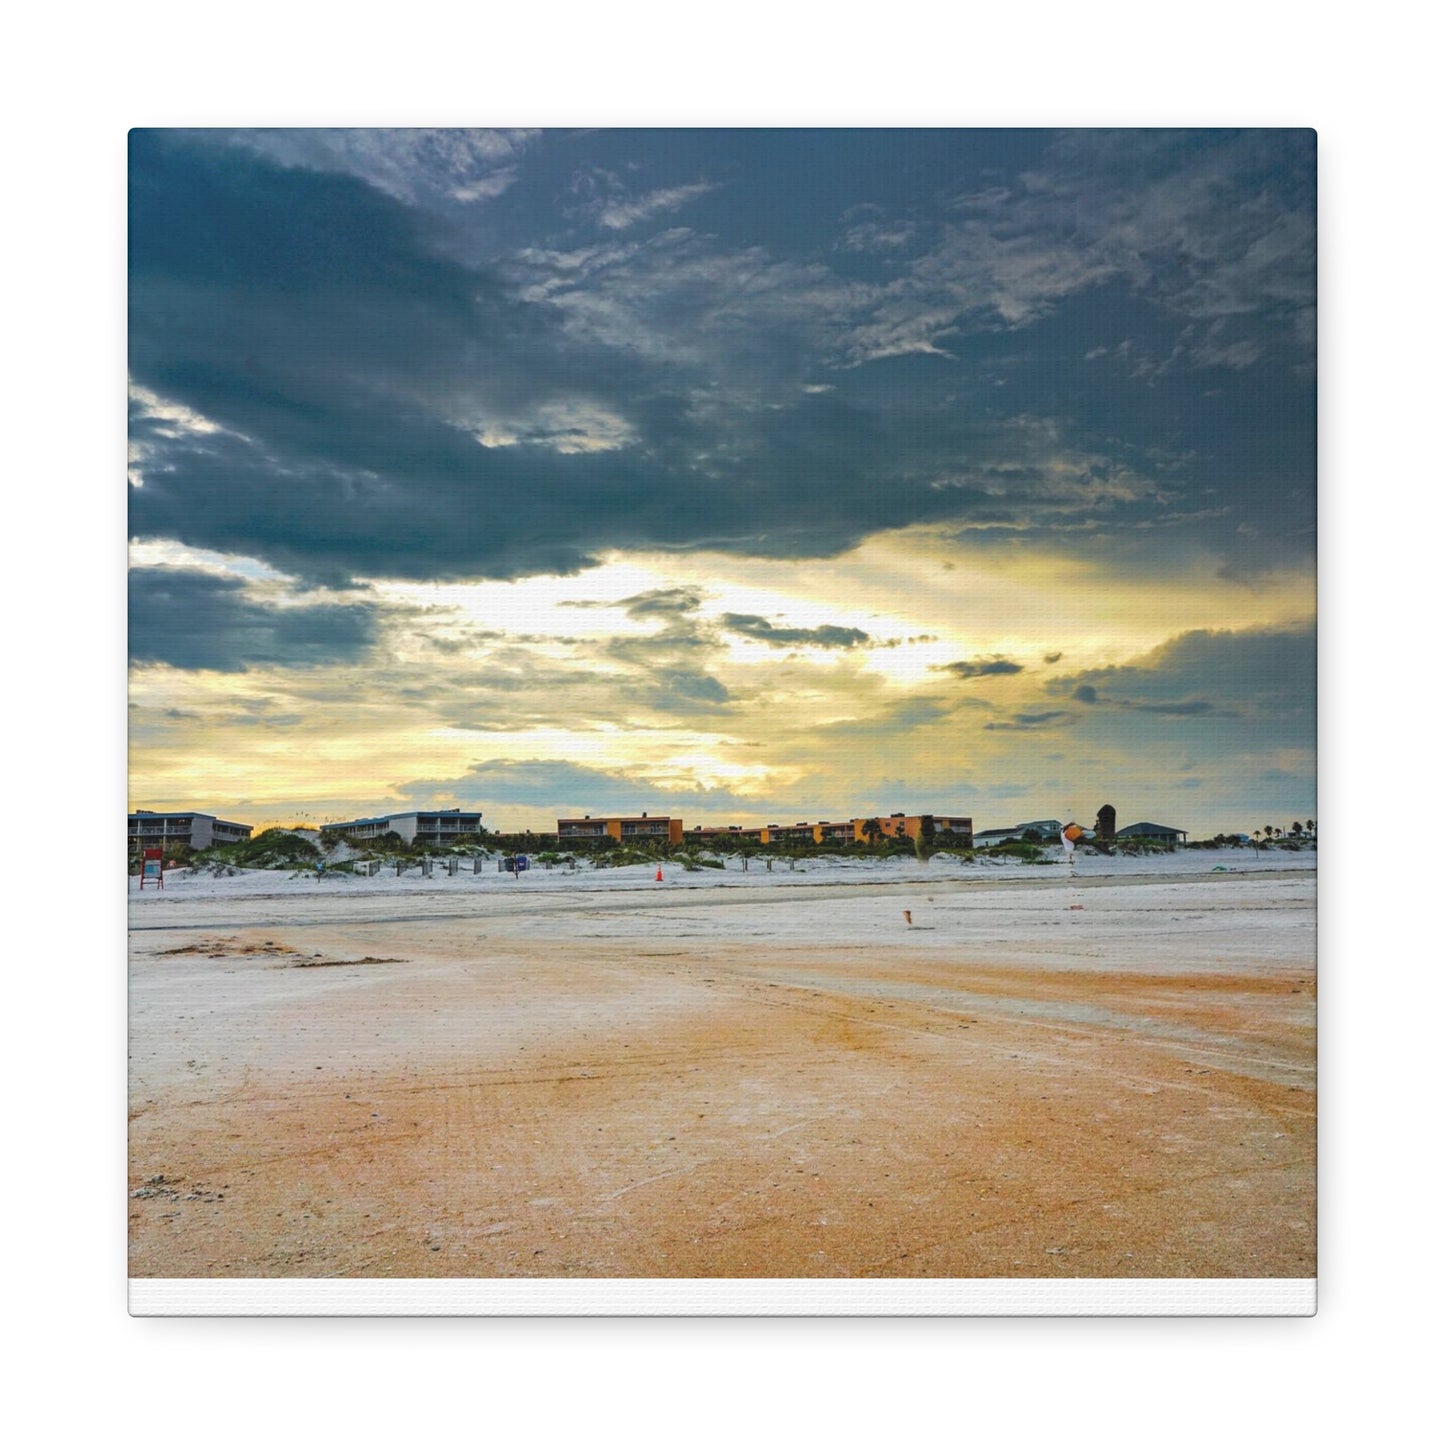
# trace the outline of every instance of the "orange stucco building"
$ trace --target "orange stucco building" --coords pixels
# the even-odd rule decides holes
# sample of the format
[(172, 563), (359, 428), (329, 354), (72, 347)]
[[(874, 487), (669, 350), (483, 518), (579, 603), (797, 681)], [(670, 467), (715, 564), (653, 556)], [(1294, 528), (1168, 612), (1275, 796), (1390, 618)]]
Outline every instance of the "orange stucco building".
[[(885, 816), (852, 819), (855, 841), (870, 841), (870, 835), (883, 839), (905, 838), (912, 841), (925, 831), (931, 831), (933, 835), (952, 833), (960, 838), (963, 846), (971, 845), (973, 830), (971, 817), (952, 815), (909, 815), (896, 813)], [(877, 824), (877, 834), (873, 834), (870, 824)]]
[(656, 842), (681, 843), (683, 839), (683, 823), (682, 819), (642, 814), (635, 816), (558, 818), (558, 839), (560, 844), (608, 838), (618, 842)]
[(685, 833), (682, 819), (644, 814), (633, 816), (558, 818), (558, 843), (597, 841), (608, 838), (616, 842), (706, 843), (716, 841), (762, 845), (867, 843), (889, 839), (916, 840), (921, 833), (929, 832), (935, 837), (952, 836), (959, 846), (972, 846), (972, 818), (955, 815), (908, 815), (900, 813), (845, 821), (769, 825), (757, 828), (736, 825), (696, 826)]

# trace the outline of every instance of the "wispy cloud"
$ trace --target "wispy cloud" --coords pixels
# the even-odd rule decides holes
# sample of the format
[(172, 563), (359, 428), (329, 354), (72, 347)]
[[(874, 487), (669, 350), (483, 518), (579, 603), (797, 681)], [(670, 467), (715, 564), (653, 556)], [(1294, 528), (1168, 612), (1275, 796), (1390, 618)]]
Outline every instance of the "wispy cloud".
[(1066, 725), (1072, 721), (1071, 715), (1064, 711), (1049, 711), (1035, 714), (1015, 713), (1009, 721), (993, 721), (982, 724), (985, 731), (1033, 731)]
[(725, 613), (721, 624), (728, 630), (775, 647), (809, 646), (813, 647), (849, 649), (866, 644), (871, 640), (868, 633), (860, 629), (826, 625), (811, 628), (781, 627), (758, 615)]
[(716, 189), (715, 184), (700, 182), (663, 188), (638, 196), (628, 197), (613, 195), (598, 202), (594, 215), (599, 224), (610, 230), (624, 230), (658, 215), (676, 210)]
[(425, 203), (446, 200), (468, 203), (497, 198), (517, 180), (517, 162), (542, 132), (524, 129), (399, 128), (395, 129), (309, 128), (240, 130), (218, 133), (233, 144), (252, 149), (285, 165), (352, 174), (402, 202)]
[(907, 247), (916, 235), (916, 227), (910, 221), (880, 218), (861, 219), (846, 229), (842, 237), (842, 245), (849, 250), (870, 252), (879, 251), (894, 251)]
[[(1307, 132), (1137, 132), (1070, 132), (1059, 139), (1040, 166), (1007, 184), (959, 195), (937, 237), (877, 298), (869, 315), (847, 333), (848, 354), (855, 363), (904, 354), (935, 354), (950, 336), (974, 327), (1026, 328), (1072, 296), (1113, 282), (1158, 302), (1185, 323), (1203, 323), (1184, 332), (1184, 350), (1194, 366), (1242, 368), (1258, 362), (1270, 344), (1292, 351), (1312, 344), (1315, 287), (1314, 196), (1302, 163), (1291, 186), (1280, 186), (1277, 165), (1281, 150), (1292, 148), (1304, 163), (1314, 144)], [(1088, 359), (1106, 354), (1095, 346)]]

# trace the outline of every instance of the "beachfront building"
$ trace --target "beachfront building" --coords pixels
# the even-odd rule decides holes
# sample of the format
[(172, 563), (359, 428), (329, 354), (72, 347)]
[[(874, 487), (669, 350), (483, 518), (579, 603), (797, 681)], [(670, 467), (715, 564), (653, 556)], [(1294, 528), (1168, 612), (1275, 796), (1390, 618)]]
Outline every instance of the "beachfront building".
[(1007, 828), (985, 830), (975, 835), (973, 846), (977, 848), (985, 848), (1009, 842), (1030, 841), (1025, 835), (1034, 833), (1041, 843), (1057, 843), (1064, 825), (1060, 819), (1030, 821)]
[(758, 841), (765, 845), (806, 844), (844, 846), (853, 843), (871, 843), (894, 839), (913, 841), (921, 834), (962, 847), (972, 846), (972, 819), (956, 815), (908, 815), (897, 813), (885, 817), (853, 818), (845, 822), (798, 823), (793, 825), (771, 824), (758, 831)]
[(482, 832), (482, 816), (480, 812), (465, 812), (458, 809), (407, 812), (326, 824), (320, 828), (324, 840), (340, 838), (352, 843), (363, 843), (376, 840), (388, 833), (394, 833), (406, 842), (437, 846), (457, 843), (464, 837)]
[[(900, 812), (889, 815), (851, 820), (854, 841), (862, 842), (879, 841), (886, 839), (915, 840), (921, 835), (967, 847), (973, 846), (973, 826), (971, 817), (955, 815), (907, 815)], [(945, 840), (943, 835), (952, 835)]]
[(730, 825), (708, 826), (699, 825), (685, 832), (685, 838), (687, 842), (703, 844), (720, 843), (735, 845), (746, 844), (761, 845), (764, 840), (763, 835), (765, 830), (761, 828), (746, 828), (740, 825)]
[(251, 825), (225, 821), (214, 816), (192, 811), (164, 812), (138, 810), (128, 815), (128, 849), (134, 852), (143, 848), (180, 844), (199, 850), (222, 844), (248, 841), (253, 830)]
[(908, 819), (904, 813), (894, 813), (886, 816), (880, 815), (870, 818), (860, 818), (853, 821), (857, 841), (877, 841), (909, 838)]
[(1138, 841), (1158, 842), (1173, 846), (1187, 841), (1186, 831), (1145, 822), (1139, 822), (1117, 830), (1116, 837), (1119, 842)]
[(641, 814), (635, 817), (558, 818), (558, 844), (612, 841), (662, 841), (678, 843), (774, 846), (843, 845), (898, 839), (912, 841), (922, 835), (946, 845), (971, 848), (973, 841), (972, 818), (959, 815), (909, 815), (897, 813), (881, 817), (782, 825), (774, 823), (759, 828), (739, 825), (698, 825), (684, 832), (682, 820)]
[(933, 815), (932, 819), (935, 841), (951, 843), (957, 846), (972, 848), (973, 844), (973, 827), (972, 818), (956, 815)]
[(564, 846), (570, 843), (597, 842), (609, 839), (615, 842), (656, 842), (680, 844), (683, 840), (683, 821), (679, 818), (649, 815), (644, 812), (636, 816), (561, 818), (557, 820), (558, 844)]
[(871, 843), (894, 839), (913, 841), (922, 834), (942, 843), (963, 847), (973, 846), (972, 818), (956, 815), (908, 815), (896, 813), (886, 817), (854, 818), (844, 821), (799, 822), (792, 825), (770, 824), (761, 828), (745, 828), (740, 825), (697, 827), (687, 832), (687, 839), (701, 843), (714, 842), (751, 843), (766, 846), (826, 845), (843, 846), (855, 843)]

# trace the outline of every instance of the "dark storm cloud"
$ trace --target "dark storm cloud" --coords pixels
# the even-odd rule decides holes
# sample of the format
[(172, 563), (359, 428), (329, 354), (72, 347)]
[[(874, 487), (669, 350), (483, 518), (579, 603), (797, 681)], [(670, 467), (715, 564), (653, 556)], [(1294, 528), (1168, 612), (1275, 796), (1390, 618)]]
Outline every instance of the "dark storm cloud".
[(1152, 714), (1165, 717), (1198, 718), (1207, 715), (1222, 719), (1238, 718), (1242, 715), (1238, 709), (1223, 706), (1204, 698), (1191, 698), (1178, 702), (1146, 702), (1100, 693), (1095, 689), (1086, 685), (1075, 691), (1074, 699), (1096, 706), (1102, 710), (1113, 709), (1142, 714)]
[(702, 637), (692, 615), (701, 608), (705, 595), (700, 588), (679, 586), (655, 589), (618, 600), (592, 599), (561, 600), (557, 603), (558, 607), (581, 609), (622, 609), (631, 620), (640, 621), (659, 619), (666, 624), (662, 632), (652, 635), (673, 640), (686, 636)]
[(985, 676), (1021, 674), (1024, 670), (1023, 665), (998, 655), (990, 658), (978, 658), (937, 665), (932, 670), (946, 672), (963, 679), (970, 679)]
[(137, 132), (132, 148), (131, 369), (139, 385), (206, 418), (213, 430), (158, 437), (155, 428), (138, 427), (144, 485), (132, 493), (133, 531), (267, 557), (298, 573), (422, 576), (573, 570), (589, 561), (597, 514), (646, 514), (644, 487), (662, 481), (657, 460), (642, 465), (534, 444), (486, 447), (477, 438), (496, 418), (545, 406), (610, 408), (608, 393), (636, 387), (636, 367), (559, 345), (559, 323), (485, 273), (464, 268), (427, 247), (421, 222), (404, 207), (354, 178), (278, 168), (236, 151), (199, 150)]
[(824, 625), (813, 628), (795, 628), (779, 627), (758, 615), (726, 613), (722, 619), (722, 624), (728, 631), (762, 641), (774, 647), (806, 646), (849, 649), (870, 642), (870, 635), (861, 629)]
[(666, 618), (683, 616), (697, 611), (704, 599), (700, 589), (685, 587), (674, 587), (653, 590), (625, 599), (616, 605), (623, 607), (629, 617), (636, 619), (658, 616)]
[(1282, 740), (1301, 744), (1312, 740), (1316, 691), (1316, 634), (1312, 624), (1294, 627), (1225, 631), (1196, 630), (1178, 636), (1129, 665), (1097, 669), (1049, 681), (1046, 691), (1104, 709), (1186, 719), (1247, 719), (1276, 727)]
[[(131, 371), (143, 398), (133, 415), (132, 533), (262, 558), (295, 575), (336, 586), (353, 577), (504, 577), (580, 570), (615, 548), (713, 549), (776, 557), (828, 557), (879, 530), (921, 522), (957, 523), (983, 535), (1109, 538), (1154, 528), (1128, 565), (1159, 567), (1167, 531), (1208, 493), (1210, 519), (1175, 531), (1169, 547), (1209, 547), (1239, 571), (1310, 555), (1314, 426), (1306, 320), (1313, 297), (1312, 144), (1296, 133), (1155, 132), (1010, 139), (1001, 133), (757, 133), (603, 133), (568, 140), (563, 168), (543, 135), (486, 132), (266, 132), (218, 137), (138, 131), (131, 152)], [(874, 205), (860, 250), (854, 158), (902, 160), (913, 149), (940, 162), (939, 187), (907, 196), (911, 220)], [(630, 178), (579, 221), (571, 181), (582, 171)], [(830, 189), (811, 211), (789, 201), (789, 180), (805, 173)], [(886, 164), (888, 187), (918, 168)], [(489, 230), (467, 223), (481, 199)], [(1029, 327), (1027, 352), (1006, 338)], [(695, 231), (670, 218), (683, 205)]]
[(653, 675), (647, 697), (653, 708), (665, 712), (691, 712), (712, 711), (731, 700), (731, 693), (719, 680), (706, 673), (687, 669), (663, 669)]
[(651, 633), (633, 636), (614, 636), (595, 646), (607, 658), (644, 670), (670, 665), (692, 668), (701, 654), (717, 651), (720, 645), (714, 633), (704, 628), (682, 624)]
[(253, 665), (300, 667), (355, 661), (364, 655), (376, 636), (375, 610), (365, 605), (312, 604), (280, 607), (250, 598), (242, 581), (184, 567), (133, 568), (129, 576), (129, 623), (130, 657), (134, 663), (164, 663), (181, 669), (239, 672)]

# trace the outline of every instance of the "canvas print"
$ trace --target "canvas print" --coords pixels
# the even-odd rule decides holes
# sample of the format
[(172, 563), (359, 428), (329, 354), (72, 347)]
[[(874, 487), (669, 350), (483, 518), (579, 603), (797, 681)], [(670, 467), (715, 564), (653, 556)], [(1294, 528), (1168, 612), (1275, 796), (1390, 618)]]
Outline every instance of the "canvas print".
[(407, 1286), (483, 1309), (612, 1300), (622, 1281), (855, 1308), (1068, 1298), (1186, 1309), (1191, 1284), (1284, 1313), (1312, 1309), (1315, 1264), (1316, 138), (1310, 130), (135, 130), (129, 148), (128, 1242), (133, 1309), (295, 1298), (400, 1301)]

